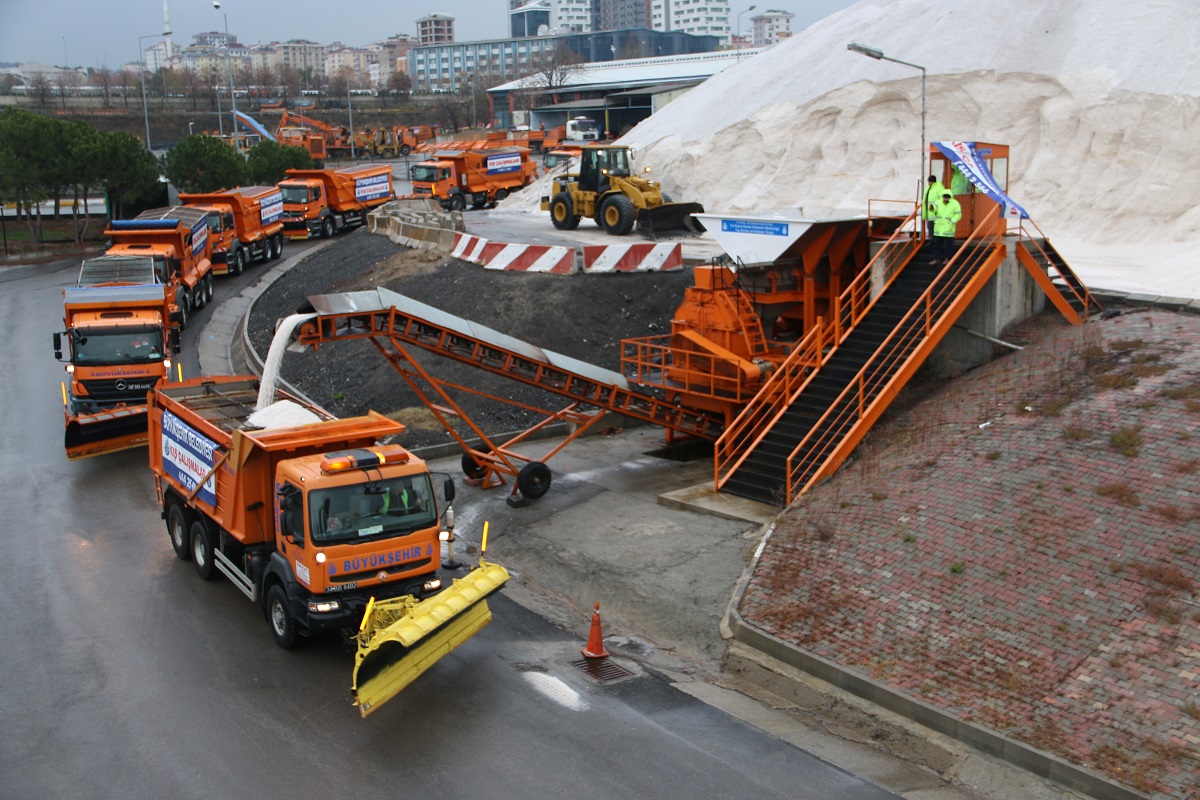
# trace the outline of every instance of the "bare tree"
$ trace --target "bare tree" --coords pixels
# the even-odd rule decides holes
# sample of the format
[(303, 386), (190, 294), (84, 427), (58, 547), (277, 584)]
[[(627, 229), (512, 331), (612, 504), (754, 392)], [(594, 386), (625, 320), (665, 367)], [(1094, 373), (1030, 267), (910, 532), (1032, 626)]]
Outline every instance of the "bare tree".
[(89, 84), (101, 89), (103, 108), (110, 108), (110, 103), (111, 93), (115, 78), (114, 73), (106, 67), (92, 71), (89, 77)]
[(129, 104), (129, 98), (131, 86), (136, 83), (133, 73), (128, 69), (122, 69), (119, 74), (118, 79), (118, 83), (121, 87), (124, 107), (128, 110)]
[(199, 73), (194, 66), (188, 65), (177, 71), (176, 76), (179, 84), (182, 88), (184, 93), (190, 100), (192, 110), (196, 112), (203, 87), (203, 82)]
[(30, 83), (30, 94), (38, 99), (40, 108), (45, 110), (53, 90), (53, 86), (48, 76), (42, 71), (34, 73)]
[(522, 80), (524, 90), (518, 94), (518, 101), (524, 100), (525, 110), (538, 104), (540, 97), (551, 96), (570, 83), (573, 77), (583, 70), (583, 59), (566, 45), (560, 42), (551, 50), (545, 50), (533, 55), (529, 64), (529, 70)]
[(80, 77), (76, 72), (67, 68), (64, 68), (57, 73), (57, 85), (59, 92), (63, 109), (66, 110), (66, 96), (70, 93), (79, 85)]
[(436, 99), (433, 104), (435, 110), (445, 129), (457, 131), (462, 127), (470, 112), (469, 106), (470, 100), (469, 96), (450, 93), (441, 93), (436, 95)]
[(300, 73), (293, 67), (289, 65), (283, 64), (278, 67), (278, 80), (281, 87), (283, 100), (300, 95)]

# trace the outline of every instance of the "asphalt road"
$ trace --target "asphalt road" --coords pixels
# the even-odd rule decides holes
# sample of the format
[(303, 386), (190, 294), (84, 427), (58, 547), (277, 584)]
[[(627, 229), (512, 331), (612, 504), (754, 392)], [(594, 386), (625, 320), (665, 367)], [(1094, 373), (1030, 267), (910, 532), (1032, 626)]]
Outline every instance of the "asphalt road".
[[(882, 798), (896, 796), (692, 697), (632, 663), (633, 676), (604, 685), (572, 665), (582, 642), (504, 597), (494, 600), (495, 622), (366, 721), (349, 704), (351, 656), (334, 638), (315, 640), (293, 653), (274, 647), (262, 615), (227, 581), (201, 582), (189, 564), (176, 559), (168, 543), (142, 449), (70, 463), (61, 450), (60, 366), (51, 357), (50, 334), (60, 326), (61, 289), (74, 275), (75, 263), (0, 270), (0, 363), (9, 379), (0, 383), (0, 405), (7, 410), (0, 425), (0, 506), (8, 533), (0, 571), (7, 603), (0, 627), (0, 797), (202, 798), (431, 795), (529, 798), (549, 796), (630, 797)], [(193, 352), (209, 306), (184, 333), (185, 351)], [(234, 285), (218, 281), (218, 303)], [(236, 281), (256, 279), (257, 265)]]

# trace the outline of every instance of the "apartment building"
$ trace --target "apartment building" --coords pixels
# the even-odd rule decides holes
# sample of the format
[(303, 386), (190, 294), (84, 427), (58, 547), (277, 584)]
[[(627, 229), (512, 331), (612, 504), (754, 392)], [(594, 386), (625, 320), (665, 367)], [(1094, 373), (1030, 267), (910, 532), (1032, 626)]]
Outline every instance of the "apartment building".
[(753, 28), (753, 45), (759, 47), (772, 45), (792, 36), (792, 22), (795, 15), (789, 12), (780, 10), (767, 10), (750, 18)]

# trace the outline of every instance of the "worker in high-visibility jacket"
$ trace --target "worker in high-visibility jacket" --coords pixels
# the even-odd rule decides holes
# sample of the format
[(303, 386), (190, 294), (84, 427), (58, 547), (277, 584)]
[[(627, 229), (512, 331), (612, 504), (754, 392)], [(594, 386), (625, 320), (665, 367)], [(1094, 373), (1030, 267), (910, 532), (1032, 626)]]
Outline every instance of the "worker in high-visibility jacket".
[(927, 226), (927, 238), (932, 244), (934, 233), (934, 222), (936, 218), (936, 209), (946, 188), (934, 175), (929, 175), (927, 187), (924, 198), (922, 216)]
[(956, 227), (962, 216), (962, 209), (958, 201), (954, 199), (950, 191), (943, 191), (942, 198), (936, 205), (934, 224), (934, 245), (933, 254), (934, 264), (946, 264), (953, 255)]

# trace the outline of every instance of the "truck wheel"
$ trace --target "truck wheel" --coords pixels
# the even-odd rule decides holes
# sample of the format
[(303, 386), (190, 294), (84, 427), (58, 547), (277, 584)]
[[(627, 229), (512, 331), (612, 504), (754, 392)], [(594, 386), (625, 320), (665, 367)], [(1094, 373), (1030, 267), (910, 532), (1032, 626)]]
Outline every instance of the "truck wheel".
[(475, 209), (483, 208), (487, 203), (487, 194), (484, 192), (473, 194), (472, 201), (472, 207)]
[(271, 237), (271, 255), (268, 257), (272, 260), (276, 260), (281, 257), (283, 249), (283, 238), (282, 234), (276, 234)]
[(504, 189), (498, 189), (495, 195), (495, 199), (494, 203), (498, 203), (502, 201), (508, 197), (508, 192)]
[(230, 251), (227, 255), (228, 269), (233, 276), (239, 275), (243, 272), (244, 264), (244, 253), (241, 247)]
[(331, 217), (326, 217), (321, 221), (320, 236), (324, 239), (328, 239), (332, 237), (334, 232), (334, 224)]
[(537, 499), (545, 495), (551, 485), (551, 471), (543, 462), (530, 462), (521, 469), (517, 478), (517, 488), (526, 499)]
[(573, 204), (570, 194), (566, 192), (560, 192), (554, 196), (551, 203), (550, 212), (554, 227), (561, 230), (575, 230), (578, 226), (580, 217), (574, 213)]
[(448, 201), (449, 209), (452, 211), (462, 211), (465, 207), (465, 199), (463, 195), (459, 194), (455, 194), (450, 197)]
[(203, 580), (211, 580), (215, 574), (215, 565), (213, 552), (212, 535), (206, 525), (198, 520), (192, 523), (190, 531), (192, 557), (197, 575)]
[(400, 147), (400, 155), (403, 157), (407, 157), (411, 153), (411, 149), (409, 145), (405, 144)]
[(173, 503), (168, 510), (167, 521), (167, 526), (170, 540), (176, 555), (180, 560), (186, 561), (191, 560), (192, 556), (188, 534), (188, 528), (187, 519), (183, 507), (180, 503)]
[(295, 648), (297, 637), (297, 623), (289, 611), (286, 593), (280, 585), (273, 585), (267, 593), (266, 610), (273, 637), (277, 645), (286, 650)]
[(619, 236), (628, 234), (632, 228), (635, 220), (635, 211), (632, 203), (625, 195), (614, 194), (604, 200), (601, 207), (601, 217), (606, 233)]
[(186, 329), (191, 311), (190, 304), (190, 293), (184, 290), (177, 294), (177, 303), (180, 314), (180, 318), (179, 327), (181, 331)]
[(203, 277), (204, 304), (206, 305), (211, 302), (214, 296), (214, 281), (213, 274), (210, 272)]

